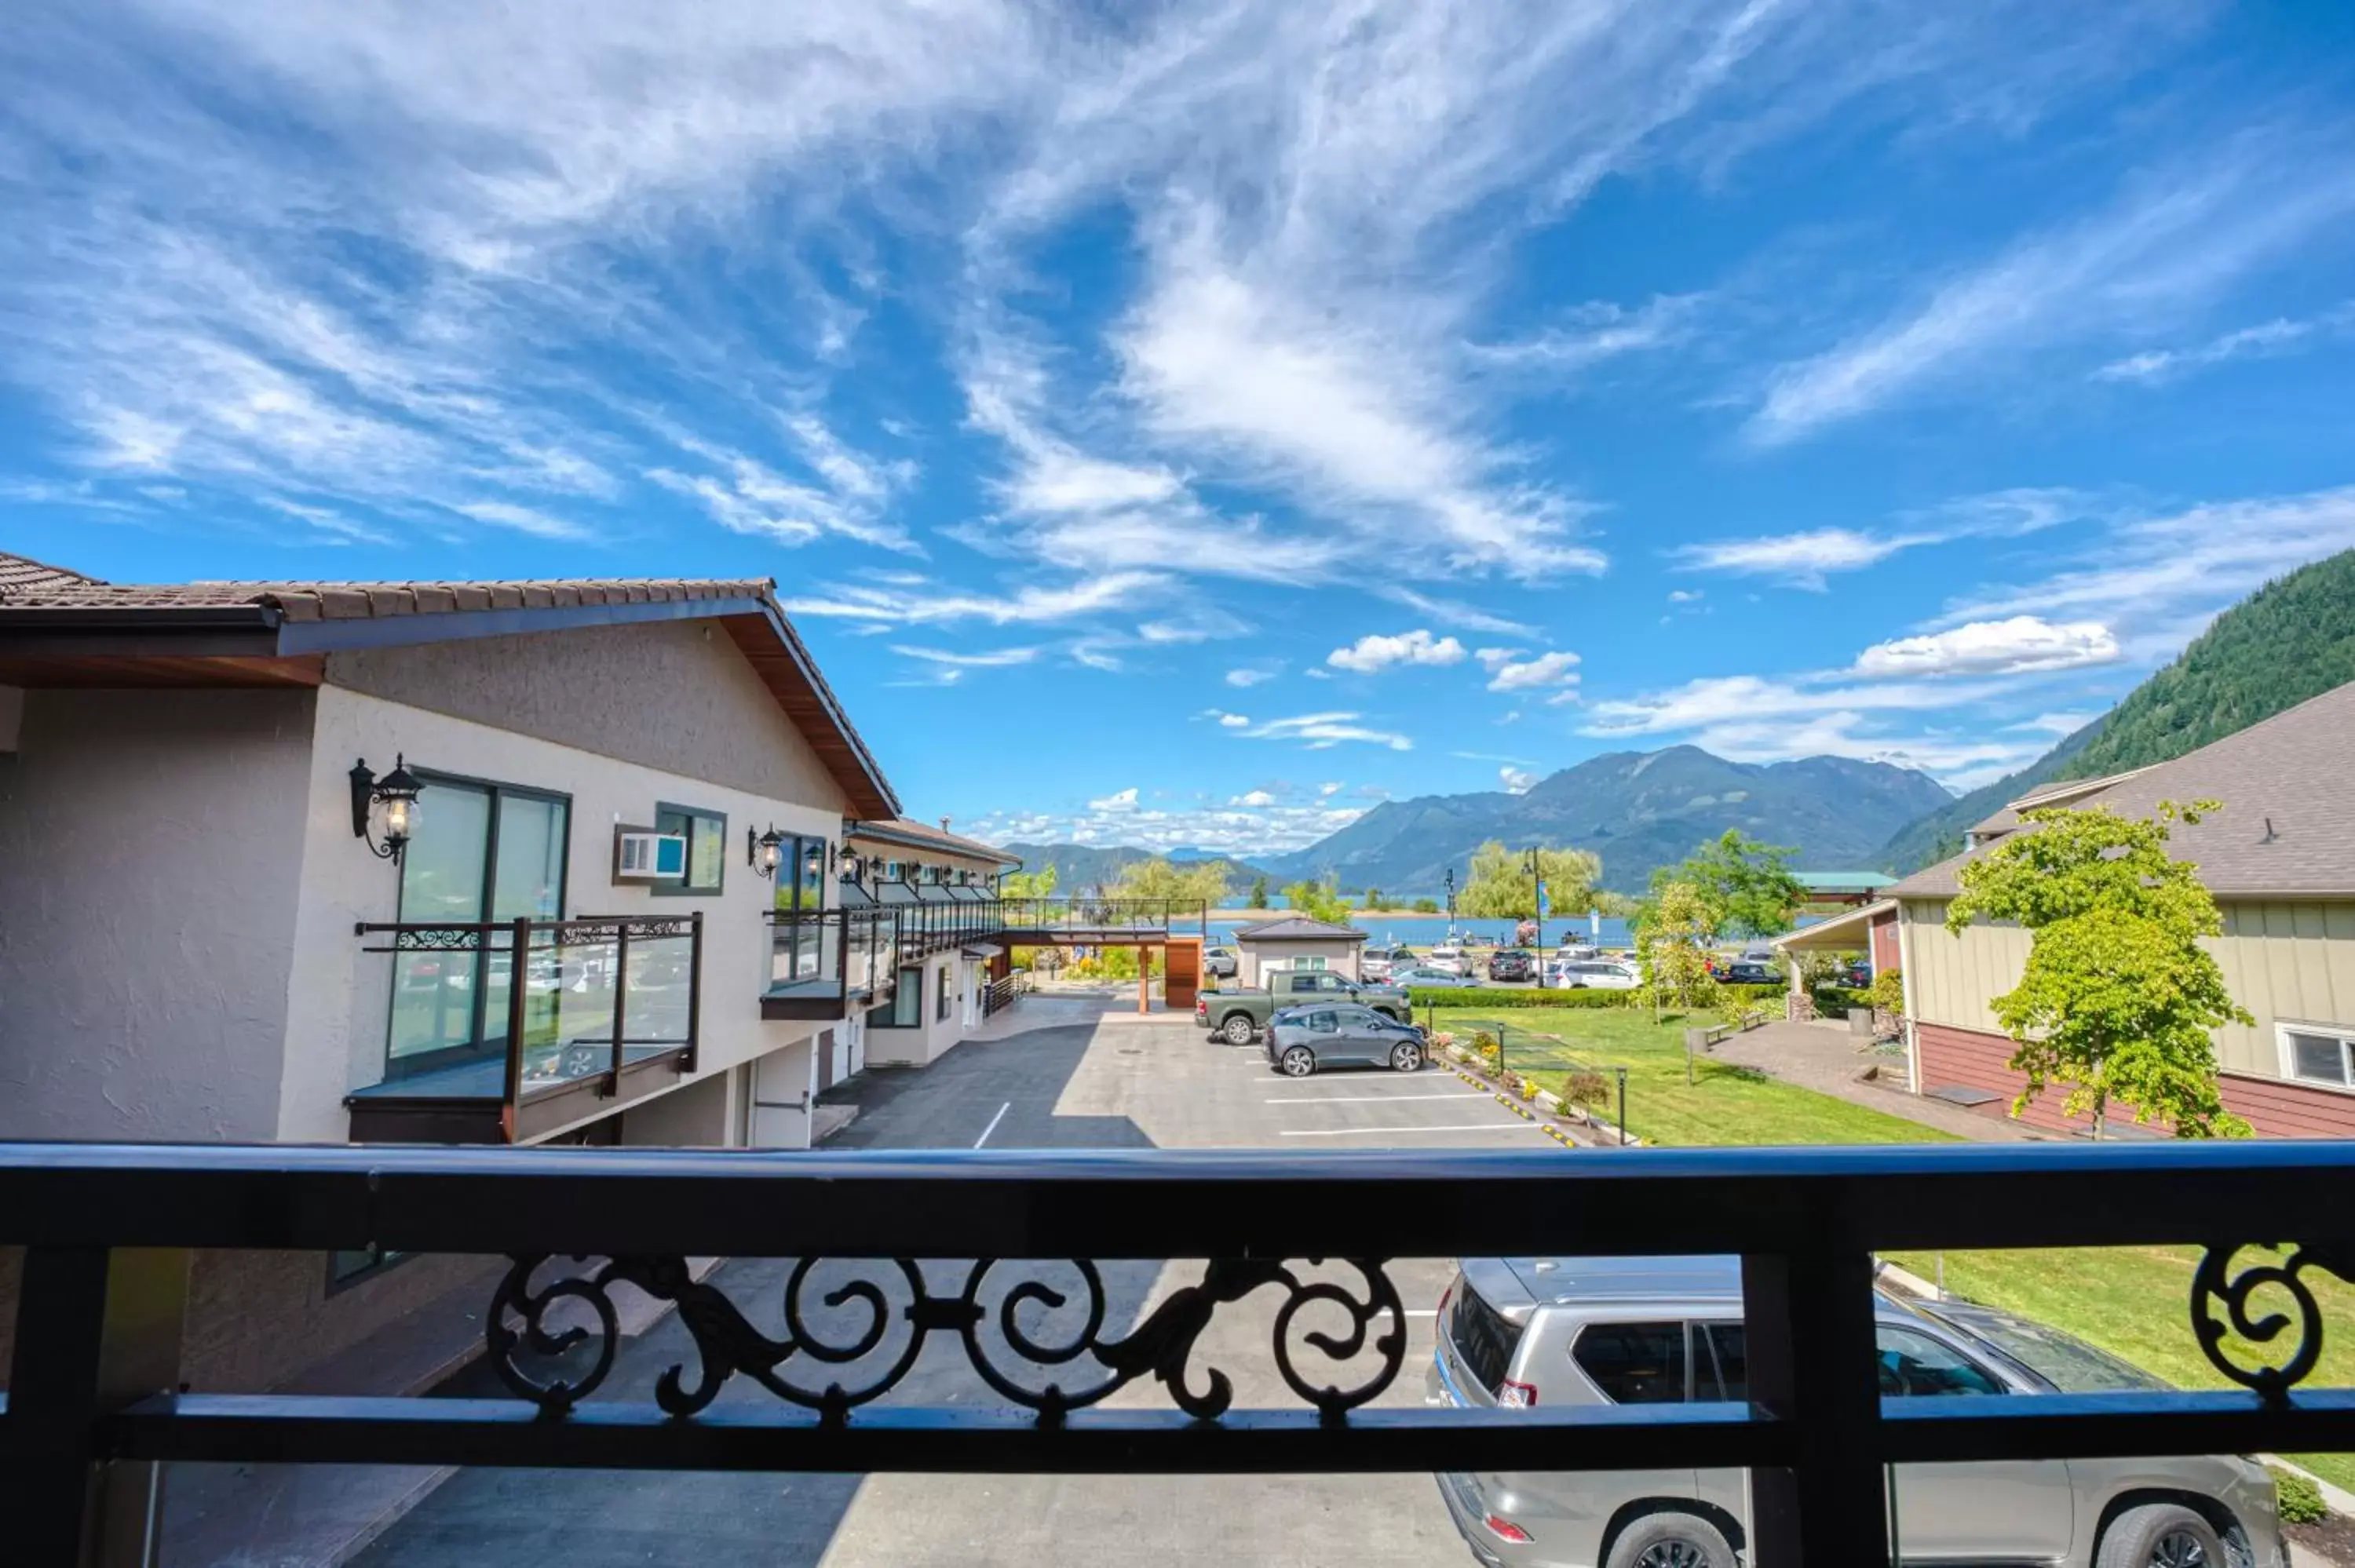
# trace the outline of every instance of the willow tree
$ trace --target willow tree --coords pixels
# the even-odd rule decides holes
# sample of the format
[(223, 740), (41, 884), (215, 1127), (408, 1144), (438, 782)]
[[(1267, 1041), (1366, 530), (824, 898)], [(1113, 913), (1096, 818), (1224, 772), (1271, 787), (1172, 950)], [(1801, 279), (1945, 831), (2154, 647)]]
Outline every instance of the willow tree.
[[(1501, 840), (1481, 843), (1470, 861), (1468, 879), (1456, 896), (1457, 913), (1471, 917), (1530, 919), (1537, 916), (1536, 890), (1530, 872), (1528, 850), (1508, 850)], [(1542, 848), (1537, 852), (1551, 909), (1558, 915), (1584, 915), (1591, 906), (1593, 885), (1603, 874), (1600, 857), (1582, 850)]]
[(2228, 1022), (2254, 1024), (2253, 1017), (2231, 997), (2217, 960), (2199, 941), (2222, 934), (2221, 914), (2192, 864), (2169, 853), (2171, 823), (2195, 824), (2220, 805), (2207, 800), (2182, 806), (2162, 800), (2150, 820), (2125, 817), (2106, 807), (2023, 811), (2022, 827), (1958, 873), (1962, 892), (1950, 906), (1945, 925), (1957, 935), (1976, 920), (2014, 923), (2032, 936), (2020, 982), (1989, 1005), (2016, 1048), (2009, 1064), (2028, 1080), (2011, 1107), (2017, 1116), (2054, 1081), (2067, 1085), (2066, 1115), (2090, 1114), (2098, 1138), (2112, 1101), (2132, 1107), (2134, 1120), (2169, 1123), (2178, 1138), (2247, 1135), (2248, 1126), (2222, 1107), (2211, 1030)]

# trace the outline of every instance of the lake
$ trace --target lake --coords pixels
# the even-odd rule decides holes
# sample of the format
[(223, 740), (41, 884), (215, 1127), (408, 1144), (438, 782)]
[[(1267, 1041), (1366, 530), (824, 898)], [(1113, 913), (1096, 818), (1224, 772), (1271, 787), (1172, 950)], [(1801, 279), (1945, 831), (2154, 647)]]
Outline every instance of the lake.
[[(1445, 915), (1391, 916), (1379, 915), (1351, 920), (1368, 931), (1373, 945), (1405, 945), (1426, 948), (1444, 939), (1451, 925)], [(1549, 949), (1570, 938), (1610, 948), (1627, 948), (1632, 944), (1625, 920), (1604, 916), (1596, 927), (1584, 917), (1568, 918), (1557, 915), (1544, 922), (1542, 937)], [(1481, 937), (1504, 946), (1512, 943), (1517, 923), (1510, 919), (1474, 919), (1460, 917), (1453, 923), (1458, 935)], [(1231, 944), (1237, 928), (1263, 922), (1212, 919), (1209, 924), (1209, 940), (1212, 945)]]

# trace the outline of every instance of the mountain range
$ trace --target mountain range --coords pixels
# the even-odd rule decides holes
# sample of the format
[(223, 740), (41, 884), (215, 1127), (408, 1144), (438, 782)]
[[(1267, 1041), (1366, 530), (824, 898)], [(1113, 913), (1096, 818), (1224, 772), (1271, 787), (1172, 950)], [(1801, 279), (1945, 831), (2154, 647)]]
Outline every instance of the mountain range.
[(1700, 843), (1732, 828), (1794, 850), (1796, 866), (1821, 870), (1866, 869), (1897, 829), (1946, 804), (1951, 794), (1923, 773), (1886, 764), (1825, 756), (1764, 765), (1734, 763), (1689, 745), (1655, 751), (1605, 754), (1554, 773), (1521, 794), (1485, 791), (1383, 802), (1315, 845), (1263, 859), (1283, 880), (1334, 878), (1346, 889), (1369, 886), (1415, 893), (1436, 891), (1451, 867), (1461, 878), (1476, 847), (1492, 838), (1517, 848), (1536, 844), (1592, 850), (1603, 859), (1602, 886), (1621, 891), (1641, 890), (1655, 867), (1680, 860)]
[(1026, 871), (1037, 873), (1050, 865), (1056, 868), (1058, 892), (1072, 894), (1114, 883), (1125, 866), (1160, 857), (1183, 864), (1219, 861), (1226, 864), (1229, 887), (1239, 891), (1256, 876), (1266, 875), (1273, 883), (1285, 880), (1266, 867), (1198, 849), (1185, 848), (1158, 852), (1126, 846), (1090, 846), (1072, 843), (1008, 842), (999, 847), (1021, 859)]

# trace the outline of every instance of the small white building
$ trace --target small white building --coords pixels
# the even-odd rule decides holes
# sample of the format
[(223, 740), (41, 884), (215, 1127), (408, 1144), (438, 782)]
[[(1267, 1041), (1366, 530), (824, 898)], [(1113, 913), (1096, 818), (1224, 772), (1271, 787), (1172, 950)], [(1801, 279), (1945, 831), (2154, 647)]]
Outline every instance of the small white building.
[(1263, 986), (1269, 971), (1280, 969), (1330, 969), (1354, 980), (1360, 979), (1360, 957), (1369, 934), (1358, 928), (1296, 916), (1288, 916), (1237, 930), (1234, 940), (1238, 954), (1237, 983), (1243, 987)]

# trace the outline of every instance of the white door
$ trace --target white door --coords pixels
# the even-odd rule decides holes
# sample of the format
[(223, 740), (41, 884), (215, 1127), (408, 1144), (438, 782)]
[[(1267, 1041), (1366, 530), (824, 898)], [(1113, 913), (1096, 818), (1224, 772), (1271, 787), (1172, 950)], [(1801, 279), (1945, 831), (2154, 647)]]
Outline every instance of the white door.
[(811, 1146), (809, 1101), (814, 1089), (815, 1055), (811, 1043), (805, 1042), (767, 1054), (753, 1062), (750, 1147), (773, 1149), (806, 1149)]

